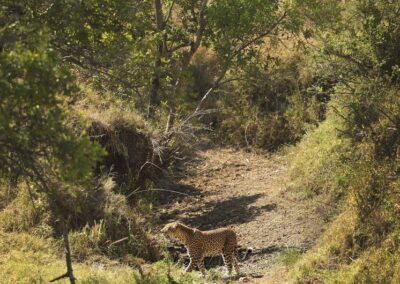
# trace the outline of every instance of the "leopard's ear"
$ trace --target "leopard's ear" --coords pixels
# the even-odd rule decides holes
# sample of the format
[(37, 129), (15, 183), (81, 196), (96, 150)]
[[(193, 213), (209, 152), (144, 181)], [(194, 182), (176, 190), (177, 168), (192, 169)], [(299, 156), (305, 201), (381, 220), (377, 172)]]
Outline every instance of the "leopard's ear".
[(179, 223), (177, 222), (175, 222), (171, 224), (171, 228), (174, 229), (176, 229), (178, 227)]

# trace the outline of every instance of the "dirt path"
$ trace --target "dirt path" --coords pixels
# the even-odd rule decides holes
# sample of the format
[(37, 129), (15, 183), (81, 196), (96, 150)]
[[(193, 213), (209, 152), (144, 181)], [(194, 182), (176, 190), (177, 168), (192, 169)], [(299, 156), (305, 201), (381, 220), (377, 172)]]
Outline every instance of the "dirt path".
[(277, 261), (279, 252), (288, 248), (302, 250), (309, 248), (320, 234), (323, 222), (316, 212), (317, 207), (310, 202), (303, 199), (296, 193), (287, 188), (287, 166), (284, 160), (277, 156), (269, 156), (223, 149), (202, 151), (196, 160), (189, 164), (188, 171), (192, 173), (180, 180), (177, 190), (189, 195), (178, 200), (161, 206), (159, 216), (162, 223), (178, 220), (201, 230), (232, 226), (238, 234), (241, 245), (254, 247), (255, 253), (246, 261), (241, 263), (242, 271), (246, 274), (252, 276), (264, 275)]

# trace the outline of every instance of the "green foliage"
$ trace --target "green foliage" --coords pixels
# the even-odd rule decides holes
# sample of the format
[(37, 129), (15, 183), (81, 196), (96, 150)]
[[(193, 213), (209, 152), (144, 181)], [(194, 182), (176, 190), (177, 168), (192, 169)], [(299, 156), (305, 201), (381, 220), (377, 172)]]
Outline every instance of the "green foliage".
[[(104, 90), (108, 90), (119, 96), (134, 102), (140, 111), (146, 110), (150, 92), (155, 92), (155, 99), (157, 118), (162, 118), (170, 107), (187, 102), (191, 103), (193, 97), (190, 91), (186, 92), (187, 80), (191, 80), (188, 70), (192, 56), (200, 50), (199, 46), (203, 45), (213, 51), (218, 60), (214, 62), (213, 69), (218, 70), (217, 74), (207, 74), (217, 84), (231, 70), (252, 64), (252, 60), (257, 59), (262, 45), (266, 38), (279, 36), (282, 27), (286, 27), (290, 30), (300, 30), (305, 20), (299, 14), (295, 15), (287, 12), (297, 6), (285, 5), (281, 7), (277, 1), (184, 1), (177, 3), (169, 1), (160, 1), (161, 7), (160, 13), (163, 18), (158, 28), (153, 21), (153, 16), (156, 12), (152, 1), (106, 1), (58, 2), (51, 5), (34, 1), (24, 1), (25, 7), (32, 13), (28, 21), (47, 26), (53, 48), (62, 55), (65, 60), (77, 66), (91, 78), (93, 85)], [(176, 110), (178, 116), (187, 114), (185, 110)], [(198, 96), (204, 96), (204, 91)]]
[(307, 59), (298, 55), (291, 55), (287, 57), (281, 55), (282, 59), (278, 56), (274, 58), (269, 57), (258, 63), (254, 62), (253, 65), (240, 74), (244, 78), (223, 88), (220, 92), (217, 108), (215, 127), (219, 137), (224, 144), (232, 144), (240, 147), (244, 146), (262, 148), (274, 151), (282, 145), (298, 141), (307, 130), (317, 125), (325, 116), (325, 110), (329, 95), (325, 94), (324, 90), (313, 90), (314, 83), (311, 78)]
[[(0, 116), (1, 120), (0, 129), (1, 145), (0, 158), (1, 164), (0, 171), (3, 176), (24, 176), (39, 184), (44, 188), (50, 185), (50, 175), (66, 182), (77, 183), (88, 179), (98, 154), (102, 152), (84, 136), (76, 137), (64, 122), (66, 116), (64, 106), (73, 96), (77, 89), (68, 70), (60, 66), (57, 55), (46, 43), (47, 39), (46, 32), (41, 30), (23, 41), (6, 45), (0, 55), (1, 75), (0, 86)], [(12, 28), (11, 21), (4, 31), (3, 37), (8, 33), (15, 33), (17, 37), (21, 31)]]
[(379, 68), (386, 72), (390, 73), (394, 71), (393, 68), (400, 65), (400, 59), (399, 61), (400, 54), (399, 52), (400, 42), (399, 38), (400, 34), (398, 27), (398, 9), (400, 8), (400, 4), (396, 2), (387, 3), (383, 1), (362, 1), (356, 4), (356, 11), (358, 11), (362, 20), (362, 32), (361, 37), (365, 39), (371, 46), (373, 54), (376, 58)]
[[(212, 86), (219, 88), (219, 83), (229, 73), (241, 72), (259, 60), (262, 48), (268, 41), (275, 42), (282, 36), (287, 36), (285, 29), (289, 32), (301, 31), (306, 20), (304, 14), (317, 15), (325, 13), (335, 14), (338, 10), (335, 3), (325, 4), (318, 8), (317, 1), (309, 1), (301, 6), (296, 2), (280, 3), (276, 1), (181, 1), (177, 2), (161, 1), (161, 13), (163, 17), (162, 25), (156, 28), (152, 18), (155, 13), (152, 1), (106, 1), (63, 1), (51, 4), (44, 1), (18, 1), (10, 5), (22, 13), (21, 24), (44, 27), (51, 46), (64, 60), (78, 67), (83, 77), (99, 90), (108, 92), (134, 104), (139, 111), (146, 111), (150, 93), (154, 92), (156, 97), (150, 101), (160, 108), (154, 110), (159, 123), (166, 124), (166, 111), (181, 119), (193, 111), (207, 90)], [(275, 137), (280, 136), (267, 147), (273, 149), (278, 145), (294, 139), (281, 139), (286, 135), (299, 137), (300, 130), (293, 135), (287, 132), (279, 133), (268, 131), (268, 124), (273, 123), (275, 131), (287, 123), (284, 118), (276, 118), (272, 115), (266, 114), (264, 126), (255, 131), (261, 133), (256, 144), (262, 147)], [(208, 82), (199, 89), (198, 74), (193, 66), (193, 56), (201, 52), (202, 45), (215, 56), (212, 65), (202, 69), (204, 77)], [(315, 17), (314, 21), (322, 22), (322, 17)], [(324, 20), (334, 19), (332, 15)]]
[(125, 98), (134, 99), (137, 91), (137, 86), (147, 86), (149, 82), (148, 77), (152, 70), (153, 54), (151, 50), (155, 40), (152, 30), (152, 1), (105, 1), (57, 1), (41, 19), (42, 23), (48, 26), (51, 30), (54, 48), (65, 57), (67, 61), (77, 66), (90, 77), (93, 85), (102, 89), (108, 89)]
[(227, 68), (233, 61), (238, 64), (242, 65), (254, 56), (267, 35), (271, 32), (275, 24), (278, 22), (279, 16), (278, 10), (279, 6), (277, 1), (248, 1), (238, 0), (232, 1), (225, 0), (212, 2), (207, 11), (209, 25), (210, 43), (217, 55), (222, 61), (223, 68)]
[[(388, 3), (381, 1), (350, 1), (343, 17), (340, 33), (323, 35), (323, 53), (320, 58), (326, 67), (325, 74), (333, 75), (336, 69), (336, 78), (335, 95), (337, 104), (335, 111), (341, 118), (340, 128), (341, 132), (340, 141), (347, 141), (347, 151), (339, 150), (345, 159), (337, 160), (336, 168), (350, 169), (344, 177), (347, 200), (345, 210), (339, 218), (331, 224), (315, 249), (301, 261), (294, 275), (298, 282), (317, 281), (332, 283), (395, 283), (398, 278), (398, 268), (396, 264), (398, 259), (398, 205), (400, 201), (397, 192), (400, 181), (398, 173), (399, 165), (398, 146), (400, 141), (399, 122), (399, 89), (397, 72), (398, 68), (397, 28), (399, 24), (397, 3)], [(335, 182), (337, 175), (327, 177), (329, 190), (336, 190)], [(318, 185), (327, 183), (317, 179)]]
[[(338, 0), (327, 1), (311, 0), (297, 0), (293, 1), (284, 1), (284, 5), (289, 13), (291, 21), (289, 23), (290, 30), (299, 32), (303, 32), (303, 36), (307, 39), (319, 32), (323, 32), (329, 29), (336, 29), (341, 23), (341, 14), (343, 9), (342, 1)], [(298, 28), (304, 27), (305, 28), (302, 30)]]

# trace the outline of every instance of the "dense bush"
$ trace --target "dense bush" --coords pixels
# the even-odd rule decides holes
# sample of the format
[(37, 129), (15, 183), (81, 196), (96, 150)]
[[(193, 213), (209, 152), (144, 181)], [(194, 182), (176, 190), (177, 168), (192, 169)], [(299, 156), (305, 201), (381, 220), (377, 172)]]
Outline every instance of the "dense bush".
[(307, 130), (314, 127), (325, 118), (326, 105), (330, 98), (329, 88), (315, 90), (314, 86), (316, 82), (308, 65), (307, 58), (297, 55), (285, 56), (287, 57), (268, 58), (262, 63), (255, 63), (252, 67), (237, 75), (244, 77), (222, 89), (216, 102), (217, 108), (214, 125), (218, 137), (223, 144), (229, 144), (241, 147), (253, 147), (274, 150), (283, 145), (298, 141)]
[[(341, 124), (335, 123), (335, 127), (341, 131), (340, 141), (348, 141), (347, 154), (342, 149), (339, 153), (346, 158), (339, 160), (334, 169), (343, 168), (351, 169), (344, 177), (345, 185), (344, 198), (344, 211), (340, 217), (336, 219), (321, 239), (319, 245), (300, 262), (294, 275), (298, 282), (313, 281), (351, 283), (387, 283), (398, 280), (398, 251), (399, 247), (398, 236), (399, 232), (398, 209), (399, 200), (398, 190), (400, 182), (399, 168), (400, 120), (400, 107), (398, 76), (398, 41), (395, 39), (398, 31), (399, 19), (395, 12), (400, 8), (398, 3), (385, 4), (381, 1), (350, 1), (348, 9), (343, 15), (345, 21), (355, 21), (352, 30), (346, 26), (337, 36), (325, 37), (324, 55), (320, 58), (325, 58), (326, 73), (337, 73), (337, 82), (334, 89), (338, 104), (334, 110), (340, 118)], [(320, 187), (328, 183), (330, 190), (336, 190), (335, 182), (339, 176), (336, 174), (327, 178), (317, 178), (316, 183)], [(301, 175), (305, 179), (308, 175)]]

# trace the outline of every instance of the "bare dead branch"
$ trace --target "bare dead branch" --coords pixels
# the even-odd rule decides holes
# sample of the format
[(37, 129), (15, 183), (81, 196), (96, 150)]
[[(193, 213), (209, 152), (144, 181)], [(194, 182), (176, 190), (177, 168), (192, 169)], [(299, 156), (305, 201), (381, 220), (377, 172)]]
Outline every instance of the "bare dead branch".
[(70, 274), (66, 273), (53, 279), (48, 282), (55, 282), (64, 278), (68, 278), (70, 276), (68, 275)]
[(115, 241), (108, 246), (110, 247), (117, 244), (127, 240), (129, 239), (129, 237), (125, 237), (121, 239), (120, 239), (116, 241)]
[(335, 106), (331, 106), (332, 109), (335, 113), (336, 114), (340, 117), (345, 121), (348, 121), (348, 118), (343, 115)]
[(173, 193), (180, 195), (189, 196), (191, 195), (184, 193), (172, 190), (162, 189), (144, 189), (146, 190), (141, 190), (133, 192), (135, 194), (146, 192), (153, 191), (159, 191)]
[(379, 108), (377, 108), (379, 112), (387, 118), (393, 125), (397, 127), (399, 124), (399, 122), (397, 121), (392, 117), (385, 111), (382, 109), (378, 107)]

